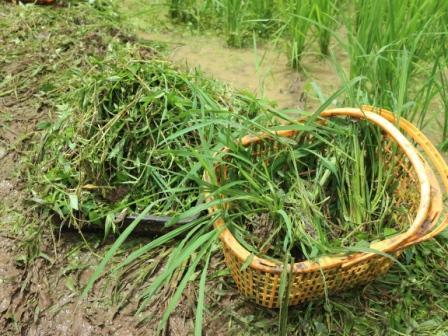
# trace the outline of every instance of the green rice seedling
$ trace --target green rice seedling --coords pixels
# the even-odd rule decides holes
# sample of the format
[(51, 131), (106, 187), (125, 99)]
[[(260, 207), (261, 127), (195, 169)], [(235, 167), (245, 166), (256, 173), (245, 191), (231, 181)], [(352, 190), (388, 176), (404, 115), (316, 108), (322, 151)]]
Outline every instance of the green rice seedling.
[[(429, 45), (428, 41), (443, 33), (441, 21), (446, 11), (446, 4), (430, 1), (414, 1), (410, 0), (402, 2), (399, 7), (395, 1), (358, 1), (354, 3), (355, 21), (346, 14), (344, 20), (348, 29), (348, 50), (350, 57), (350, 76), (365, 76), (366, 80), (361, 87), (372, 104), (392, 109), (411, 119), (413, 106), (408, 103), (413, 102), (415, 93), (424, 87), (411, 91), (411, 87), (420, 75), (419, 70), (420, 66), (429, 59), (436, 62), (440, 54), (439, 49), (440, 45)], [(424, 81), (424, 85), (430, 85), (433, 78), (429, 77), (429, 81)]]
[(337, 26), (337, 22), (335, 18), (337, 14), (338, 8), (338, 3), (333, 1), (325, 0), (314, 1), (314, 19), (316, 22), (316, 28), (320, 50), (323, 55), (329, 55), (329, 48), (332, 32)]
[(276, 20), (275, 15), (277, 6), (275, 0), (196, 0), (180, 1), (175, 0), (169, 1), (170, 17), (178, 22), (191, 23), (197, 28), (212, 29), (223, 31), (226, 37), (228, 46), (233, 47), (240, 48), (244, 46), (250, 41), (250, 36), (254, 31), (258, 37), (268, 38), (274, 29)]
[(289, 295), (291, 283), (291, 274), (287, 270), (287, 266), (294, 263), (294, 261), (289, 254), (286, 254), (283, 263), (283, 270), (281, 274), (280, 281), (279, 294), (280, 302), (279, 321), (279, 330), (278, 334), (281, 336), (285, 336), (288, 335), (288, 327)]
[(448, 150), (448, 94), (447, 90), (448, 84), (448, 75), (447, 70), (448, 58), (446, 53), (446, 49), (444, 49), (444, 58), (445, 62), (442, 61), (439, 66), (438, 73), (439, 78), (437, 87), (441, 101), (442, 111), (442, 123), (443, 127), (442, 128), (442, 140), (441, 147), (444, 151)]
[[(404, 212), (399, 207), (395, 207), (393, 203), (394, 198), (393, 194), (397, 186), (393, 178), (393, 173), (401, 171), (394, 161), (393, 154), (384, 154), (384, 140), (378, 129), (369, 125), (351, 125), (352, 141), (347, 143), (347, 147), (342, 150), (350, 154), (350, 158), (344, 157), (338, 163), (339, 167), (338, 186), (335, 187), (337, 191), (337, 199), (334, 210), (338, 213), (338, 229), (341, 228), (345, 233), (341, 240), (343, 245), (347, 246), (354, 236), (360, 241), (367, 241), (375, 237), (385, 237), (391, 233), (403, 230), (402, 221), (398, 220), (391, 220), (397, 211)], [(372, 232), (366, 235), (365, 231)]]
[(221, 11), (222, 3), (217, 0), (186, 0), (188, 1), (171, 0), (169, 3), (169, 13), (170, 17), (174, 22), (188, 24), (195, 28), (211, 28), (213, 29), (219, 27), (220, 17), (222, 16)]
[(282, 12), (283, 18), (285, 21), (285, 25), (284, 29), (288, 55), (289, 60), (293, 68), (297, 69), (301, 69), (301, 59), (306, 49), (307, 43), (307, 35), (309, 30), (312, 26), (312, 1), (304, 0), (305, 1), (288, 0), (283, 3)]
[(223, 0), (224, 12), (224, 23), (228, 46), (233, 47), (239, 48), (243, 46), (245, 37), (246, 14), (247, 12), (247, 2), (243, 0)]
[(251, 0), (248, 6), (248, 10), (250, 13), (250, 20), (253, 25), (257, 35), (261, 37), (268, 38), (272, 32), (272, 28), (274, 24), (274, 14), (276, 10), (276, 4), (274, 0)]
[(196, 0), (170, 0), (169, 7), (169, 12), (171, 19), (173, 19), (182, 22), (190, 22), (192, 19), (193, 14), (192, 14), (194, 9), (197, 2)]

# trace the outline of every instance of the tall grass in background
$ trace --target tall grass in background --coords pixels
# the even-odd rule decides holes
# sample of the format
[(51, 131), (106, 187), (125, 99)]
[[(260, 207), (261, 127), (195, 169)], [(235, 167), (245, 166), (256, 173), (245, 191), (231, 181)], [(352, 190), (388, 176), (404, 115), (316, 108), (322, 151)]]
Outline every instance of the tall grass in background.
[[(352, 2), (320, 0), (170, 0), (170, 8), (175, 10), (171, 16), (200, 22), (198, 26), (221, 30), (224, 34), (229, 47), (242, 47), (250, 45), (250, 41), (254, 36), (259, 41), (270, 40), (277, 46), (278, 41), (283, 47), (292, 68), (299, 70), (303, 69), (303, 56), (307, 49), (314, 50), (318, 47), (323, 55), (331, 54), (330, 43), (332, 36), (348, 55), (350, 63), (348, 72), (342, 64), (340, 55), (333, 55), (339, 75), (348, 80), (359, 77), (365, 78), (356, 88), (351, 89), (344, 104), (356, 106), (363, 103), (367, 103), (388, 108), (418, 124), (422, 128), (428, 121), (428, 112), (443, 105), (440, 112), (444, 139), (448, 136), (448, 116), (446, 110), (446, 59), (448, 16), (448, 1), (420, 0), (405, 0), (401, 1), (387, 0), (356, 0)], [(340, 25), (344, 25), (344, 29), (339, 29)]]
[[(346, 79), (365, 77), (364, 81), (354, 88), (345, 103), (352, 105), (367, 103), (388, 108), (418, 124), (422, 128), (428, 121), (428, 112), (441, 104), (446, 106), (446, 71), (446, 35), (448, 22), (448, 1), (406, 0), (402, 1), (384, 0), (358, 0), (351, 2), (320, 0), (190, 0), (184, 1), (170, 0), (171, 16), (199, 22), (204, 27), (220, 27), (225, 35), (228, 47), (243, 47), (247, 45), (251, 37), (274, 40), (274, 44), (280, 41), (285, 47), (285, 52), (292, 68), (299, 70), (303, 69), (303, 56), (309, 47), (312, 51), (315, 42), (324, 56), (330, 53), (330, 41), (333, 35), (348, 54), (350, 64)], [(443, 138), (448, 136), (448, 118), (446, 108), (441, 111), (442, 116)], [(339, 74), (346, 69), (339, 63)], [(340, 62), (340, 57), (333, 57), (336, 62)], [(344, 31), (339, 29), (340, 24), (345, 26)]]
[(269, 38), (270, 33), (272, 33), (273, 19), (276, 11), (275, 4), (275, 0), (261, 0), (255, 1), (250, 1), (248, 6), (250, 11), (250, 19), (252, 23), (253, 29), (259, 37)]
[(329, 48), (332, 31), (337, 28), (338, 23), (336, 19), (337, 14), (338, 10), (339, 1), (319, 0), (314, 0), (314, 13), (313, 18), (316, 23), (316, 32), (319, 46), (320, 50), (323, 55), (329, 55)]
[(244, 28), (245, 22), (245, 18), (247, 7), (248, 2), (243, 0), (223, 0), (224, 12), (224, 16), (225, 30), (227, 38), (227, 42), (228, 46), (238, 48), (243, 46), (245, 29)]
[(277, 2), (278, 10), (280, 14), (279, 20), (284, 22), (284, 27), (280, 30), (286, 43), (286, 53), (292, 67), (298, 70), (302, 69), (301, 59), (306, 49), (311, 47), (316, 40), (322, 55), (329, 55), (329, 48), (332, 35), (336, 34), (336, 31), (339, 25), (337, 18), (340, 4), (339, 1), (318, 0), (314, 1), (306, 0), (283, 0)]
[(222, 11), (222, 4), (220, 0), (169, 0), (167, 4), (169, 8), (168, 10), (169, 16), (174, 22), (188, 24), (195, 28), (200, 29), (215, 28), (216, 24), (215, 23), (217, 16), (222, 16), (221, 9)]
[(250, 10), (254, 10), (261, 15), (265, 15), (270, 6), (267, 6), (268, 0), (259, 1), (231, 0), (168, 0), (170, 18), (175, 21), (191, 24), (195, 27), (200, 28), (213, 28), (223, 31), (226, 37), (227, 46), (241, 48), (245, 41), (245, 36), (249, 36), (248, 19)]
[(346, 13), (343, 18), (347, 28), (347, 49), (350, 59), (350, 78), (363, 75), (366, 79), (359, 89), (365, 94), (361, 101), (388, 108), (412, 120), (419, 114), (419, 123), (423, 126), (424, 118), (428, 111), (429, 104), (419, 104), (415, 100), (425, 101), (425, 97), (429, 97), (433, 95), (435, 76), (431, 71), (427, 72), (427, 65), (437, 64), (442, 55), (440, 51), (445, 46), (434, 43), (442, 32), (441, 28), (442, 20), (447, 9), (447, 3), (442, 1), (424, 1), (408, 0), (399, 2), (388, 0), (371, 1), (360, 0), (353, 2), (353, 13)]
[(301, 68), (300, 61), (303, 54), (310, 41), (310, 29), (314, 27), (317, 35), (321, 52), (327, 56), (329, 50), (329, 46), (332, 30), (338, 25), (334, 17), (337, 13), (338, 3), (324, 0), (315, 1), (307, 0), (190, 0), (183, 1), (176, 0), (169, 0), (169, 17), (178, 22), (191, 23), (195, 26), (200, 27), (216, 28), (223, 31), (228, 46), (239, 48), (249, 45), (251, 37), (255, 36), (265, 39), (271, 39), (275, 36), (284, 39), (286, 46), (286, 51), (292, 67), (297, 69)]
[(440, 95), (441, 101), (441, 106), (443, 117), (443, 123), (442, 140), (441, 149), (447, 152), (448, 148), (448, 94), (447, 90), (448, 86), (448, 59), (446, 49), (443, 49), (444, 53), (443, 62), (440, 63), (439, 68), (439, 72), (438, 91)]
[(171, 0), (169, 6), (169, 12), (171, 19), (178, 20), (184, 22), (190, 21), (192, 17), (191, 13), (193, 8), (196, 3), (196, 0)]
[(312, 1), (308, 0), (299, 1), (297, 0), (286, 0), (281, 2), (281, 14), (285, 21), (285, 36), (288, 58), (292, 67), (296, 69), (301, 69), (301, 60), (307, 45), (308, 40), (307, 37), (308, 32), (312, 26), (310, 19), (312, 14)]

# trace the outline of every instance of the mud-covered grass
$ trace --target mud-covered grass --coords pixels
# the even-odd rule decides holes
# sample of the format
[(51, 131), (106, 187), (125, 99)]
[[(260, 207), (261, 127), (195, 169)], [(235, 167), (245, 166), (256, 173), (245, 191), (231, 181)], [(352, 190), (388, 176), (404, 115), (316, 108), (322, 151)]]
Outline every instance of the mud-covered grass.
[[(0, 64), (0, 228), (1, 251), (0, 270), (0, 326), (3, 334), (42, 334), (46, 335), (136, 333), (136, 319), (131, 315), (115, 316), (119, 325), (112, 325), (109, 312), (112, 302), (78, 305), (77, 298), (89, 275), (89, 267), (95, 263), (105, 246), (100, 244), (103, 238), (90, 235), (83, 237), (73, 232), (61, 232), (54, 230), (47, 214), (37, 212), (30, 200), (33, 196), (27, 188), (27, 171), (32, 159), (30, 150), (38, 138), (39, 131), (53, 121), (58, 107), (65, 102), (60, 97), (72, 89), (72, 80), (78, 71), (85, 69), (89, 59), (102, 59), (112, 50), (117, 47), (127, 50), (128, 54), (140, 57), (151, 57), (155, 54), (151, 46), (143, 46), (118, 23), (116, 16), (110, 7), (95, 8), (84, 4), (58, 7), (19, 6), (2, 2), (0, 6), (1, 43)], [(112, 292), (116, 286), (108, 286)]]
[[(106, 58), (116, 56), (117, 52), (130, 59), (152, 59), (157, 54), (151, 43), (139, 41), (122, 26), (111, 7), (96, 8), (85, 4), (58, 7), (18, 6), (1, 2), (2, 50), (0, 57), (0, 93), (1, 143), (0, 193), (2, 201), (0, 207), (0, 328), (5, 335), (27, 334), (48, 335), (129, 335), (150, 335), (155, 333), (155, 327), (182, 275), (184, 268), (177, 270), (170, 281), (159, 289), (152, 305), (136, 317), (135, 312), (139, 305), (140, 293), (160, 271), (173, 249), (172, 244), (167, 244), (141, 256), (118, 272), (99, 279), (87, 299), (81, 302), (79, 297), (100, 260), (109, 248), (114, 239), (104, 240), (104, 234), (82, 233), (75, 230), (59, 230), (60, 223), (52, 220), (49, 212), (37, 210), (37, 198), (28, 187), (33, 166), (35, 149), (40, 147), (41, 132), (54, 122), (67, 104), (66, 98), (75, 87), (81, 73), (86, 73), (93, 62), (103, 63)], [(188, 285), (180, 306), (168, 320), (167, 329), (170, 334), (184, 335), (191, 330), (194, 319), (196, 288), (192, 285)], [(155, 236), (133, 235), (117, 252), (110, 264), (111, 269), (133, 250), (152, 240)], [(216, 278), (211, 286), (220, 288), (225, 287), (218, 295), (226, 297), (236, 293), (232, 287), (228, 288), (221, 279)], [(211, 269), (226, 274), (222, 259), (214, 256), (210, 262)], [(213, 329), (225, 332), (226, 326), (217, 321)], [(204, 323), (209, 326), (210, 316), (205, 316)]]
[[(90, 58), (101, 60), (118, 48), (132, 56), (146, 59), (157, 55), (152, 44), (142, 43), (122, 26), (112, 8), (102, 6), (98, 9), (84, 4), (68, 7), (17, 6), (0, 2), (0, 154), (0, 328), (5, 335), (153, 335), (163, 311), (182, 277), (184, 269), (179, 268), (168, 283), (159, 290), (153, 304), (136, 317), (139, 295), (160, 271), (176, 242), (162, 246), (141, 256), (116, 273), (100, 278), (85, 301), (80, 301), (79, 297), (93, 272), (113, 241), (103, 239), (103, 235), (56, 230), (46, 213), (38, 213), (29, 200), (32, 196), (26, 186), (27, 177), (25, 172), (30, 163), (30, 150), (41, 129), (56, 119), (57, 105), (64, 104), (62, 96), (74, 86), (73, 75), (84, 70)], [(447, 247), (448, 238), (445, 234), (436, 239), (407, 250), (400, 259), (409, 273), (395, 267), (385, 276), (366, 286), (292, 308), (289, 312), (288, 333), (292, 335), (318, 334), (323, 335), (445, 335), (448, 331), (448, 274)], [(203, 334), (230, 335), (272, 335), (278, 332), (278, 311), (261, 308), (241, 298), (223, 262), (220, 250), (217, 245), (212, 251), (206, 288)], [(189, 335), (193, 331), (198, 289), (195, 281), (188, 283), (177, 308), (167, 323), (166, 335)], [(118, 264), (132, 251), (155, 238), (147, 235), (133, 235), (123, 244), (110, 262), (110, 268)], [(192, 279), (199, 279), (200, 271), (192, 274)]]

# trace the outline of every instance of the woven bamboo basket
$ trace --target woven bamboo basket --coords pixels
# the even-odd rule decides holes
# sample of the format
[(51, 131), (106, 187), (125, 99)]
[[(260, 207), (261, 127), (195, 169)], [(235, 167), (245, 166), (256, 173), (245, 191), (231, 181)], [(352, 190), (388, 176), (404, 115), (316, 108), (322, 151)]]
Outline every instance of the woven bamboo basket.
[[(397, 256), (404, 248), (433, 237), (442, 231), (448, 224), (446, 216), (440, 221), (443, 207), (442, 192), (438, 180), (431, 167), (413, 145), (391, 122), (395, 121), (392, 113), (382, 110), (376, 110), (366, 106), (362, 110), (349, 108), (328, 110), (321, 113), (322, 117), (348, 116), (359, 119), (365, 119), (379, 126), (392, 142), (397, 143), (399, 150), (398, 165), (402, 168), (397, 197), (409, 210), (408, 215), (400, 218), (409, 225), (406, 231), (387, 239), (369, 244), (371, 249)], [(315, 261), (306, 260), (287, 266), (290, 276), (289, 305), (295, 305), (331, 293), (369, 282), (388, 271), (393, 263), (392, 259), (376, 253), (360, 253), (347, 254), (322, 257)], [(283, 268), (282, 262), (277, 262), (254, 256), (241, 245), (226, 227), (223, 219), (219, 218), (214, 225), (222, 230), (220, 237), (226, 263), (240, 292), (260, 305), (271, 308), (277, 308), (280, 304), (279, 294), (280, 278)], [(399, 126), (425, 153), (428, 160), (436, 170), (446, 189), (448, 191), (447, 167), (441, 156), (424, 135), (404, 119), (400, 119)], [(246, 136), (240, 140), (243, 146), (255, 146), (268, 139), (273, 139), (271, 134), (265, 133), (256, 136)], [(297, 135), (298, 131), (277, 131), (276, 136), (291, 137)], [(217, 212), (217, 206), (208, 208), (210, 214)], [(248, 267), (242, 267), (250, 256), (252, 259)], [(210, 176), (205, 172), (203, 180), (210, 182)], [(222, 171), (221, 167), (216, 167), (217, 174)], [(206, 195), (207, 199), (211, 200), (212, 196)], [(222, 150), (228, 152), (228, 147)]]

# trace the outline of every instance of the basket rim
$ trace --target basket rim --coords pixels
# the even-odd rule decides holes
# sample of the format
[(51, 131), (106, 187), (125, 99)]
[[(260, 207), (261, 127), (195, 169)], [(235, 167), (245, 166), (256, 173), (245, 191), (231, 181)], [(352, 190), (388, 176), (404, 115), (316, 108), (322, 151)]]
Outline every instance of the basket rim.
[[(417, 234), (425, 224), (431, 201), (431, 183), (423, 160), (417, 150), (403, 134), (388, 120), (376, 113), (355, 108), (339, 108), (321, 112), (320, 116), (326, 118), (340, 116), (346, 116), (370, 121), (383, 129), (399, 146), (404, 154), (408, 158), (419, 181), (420, 201), (414, 220), (407, 231), (387, 239), (370, 243), (370, 248), (382, 253), (386, 253), (400, 249), (400, 245), (403, 245)], [(252, 254), (242, 246), (225, 225), (224, 218), (218, 218), (214, 223), (215, 228), (225, 227), (220, 234), (220, 238), (225, 247), (242, 262), (246, 261), (251, 255), (254, 257), (248, 267), (264, 272), (275, 274), (282, 273), (283, 264), (262, 258)], [(288, 266), (289, 271), (296, 273), (305, 273), (340, 267), (346, 267), (378, 255), (373, 252), (356, 252), (340, 255), (323, 256), (315, 260), (303, 260)], [(273, 134), (278, 136), (291, 137), (299, 132), (294, 130), (282, 130), (271, 133), (261, 132), (258, 136), (248, 135), (238, 140), (242, 145), (246, 146), (272, 136)], [(210, 182), (210, 177), (205, 170), (203, 176), (204, 181)], [(213, 206), (208, 209), (211, 214), (217, 212), (217, 206)], [(213, 196), (205, 192), (205, 198), (209, 201), (213, 200)], [(225, 147), (220, 151), (227, 151), (230, 149)]]

